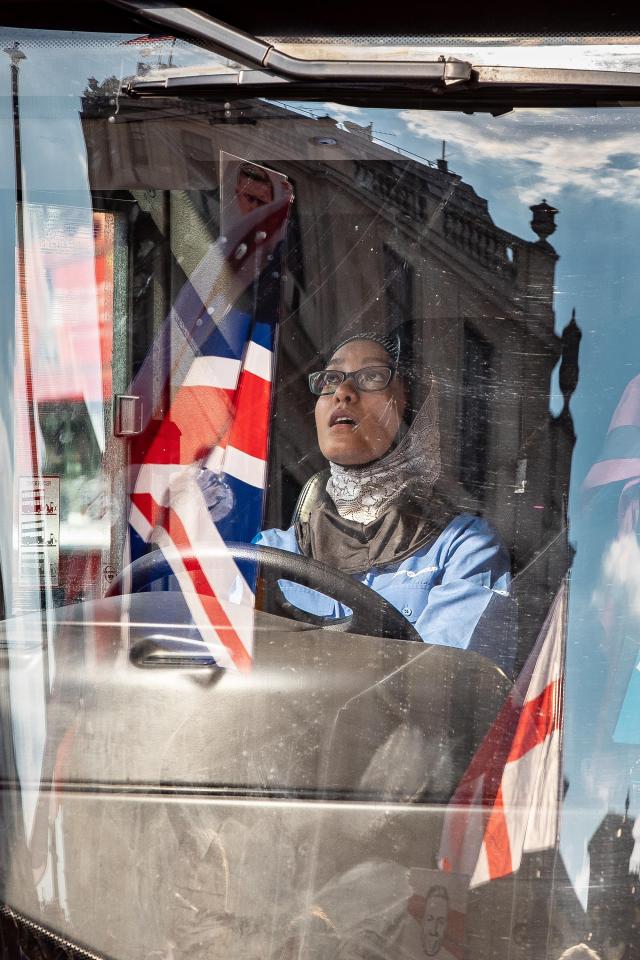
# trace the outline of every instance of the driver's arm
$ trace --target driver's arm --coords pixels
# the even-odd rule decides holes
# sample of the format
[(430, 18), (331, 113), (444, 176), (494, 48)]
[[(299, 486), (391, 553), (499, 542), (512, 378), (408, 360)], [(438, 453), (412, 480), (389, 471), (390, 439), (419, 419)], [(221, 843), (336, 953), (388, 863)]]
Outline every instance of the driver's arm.
[(426, 604), (413, 624), (426, 642), (474, 650), (491, 659), (510, 675), (513, 669), (517, 643), (515, 604), (509, 594), (511, 578), (509, 556), (491, 525), (484, 519), (467, 514), (458, 516), (438, 540), (432, 563), (438, 569), (426, 598)]
[[(491, 660), (512, 676), (517, 646), (516, 607), (509, 593), (511, 576), (509, 556), (491, 525), (484, 519), (468, 514), (461, 514), (452, 521), (433, 544), (408, 558), (397, 566), (372, 571), (357, 578), (387, 600), (408, 618), (425, 642), (473, 650)], [(343, 617), (352, 612), (331, 598), (299, 584), (284, 580), (279, 583), (287, 601), (305, 612), (328, 617)], [(268, 530), (255, 537), (255, 543), (299, 553), (294, 531), (290, 530)]]

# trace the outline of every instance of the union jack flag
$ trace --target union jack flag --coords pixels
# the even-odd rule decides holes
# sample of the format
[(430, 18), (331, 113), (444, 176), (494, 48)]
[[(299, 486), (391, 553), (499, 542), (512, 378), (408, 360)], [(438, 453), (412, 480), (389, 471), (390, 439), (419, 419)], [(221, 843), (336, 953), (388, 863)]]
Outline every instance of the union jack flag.
[[(292, 194), (289, 187), (264, 206), (241, 217), (212, 246), (179, 293), (168, 318), (133, 385), (132, 394), (140, 397), (146, 420), (144, 431), (132, 446), (130, 555), (136, 558), (152, 543), (160, 547), (177, 579), (197, 628), (219, 665), (231, 669), (248, 669), (252, 659), (254, 594), (250, 575), (242, 572), (224, 543), (232, 540), (249, 541), (260, 529), (265, 483), (274, 346), (279, 309), (283, 242)], [(153, 419), (159, 369), (163, 371), (172, 397), (165, 413)]]

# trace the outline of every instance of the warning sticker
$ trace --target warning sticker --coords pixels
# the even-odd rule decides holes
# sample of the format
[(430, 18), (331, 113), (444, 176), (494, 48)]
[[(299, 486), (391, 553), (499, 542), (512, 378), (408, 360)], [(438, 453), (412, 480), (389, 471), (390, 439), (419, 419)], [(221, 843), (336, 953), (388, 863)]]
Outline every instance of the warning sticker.
[(21, 477), (19, 483), (19, 578), (22, 585), (58, 586), (60, 520), (60, 477)]

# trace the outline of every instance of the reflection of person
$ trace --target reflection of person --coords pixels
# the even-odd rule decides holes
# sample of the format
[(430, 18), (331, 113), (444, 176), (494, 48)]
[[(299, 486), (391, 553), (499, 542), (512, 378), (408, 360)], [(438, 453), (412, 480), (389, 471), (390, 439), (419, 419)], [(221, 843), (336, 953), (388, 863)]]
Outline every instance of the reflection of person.
[[(363, 334), (346, 339), (332, 352), (327, 368), (311, 375), (309, 384), (316, 398), (315, 416), (319, 448), (330, 464), (330, 476), (319, 504), (291, 529), (263, 531), (255, 542), (311, 556), (359, 579), (400, 610), (426, 642), (476, 649), (477, 634), (484, 635), (482, 651), (510, 671), (515, 650), (515, 637), (505, 635), (505, 607), (510, 577), (508, 556), (490, 525), (478, 516), (457, 513), (435, 488), (440, 468), (439, 432), (436, 386), (431, 380), (423, 386), (428, 395), (413, 407), (408, 390), (412, 367), (402, 356), (400, 337)], [(297, 584), (285, 583), (281, 586), (288, 601), (303, 611), (337, 618), (348, 613), (339, 603)], [(491, 630), (477, 631), (478, 623), (491, 600), (503, 601), (492, 605), (492, 611), (503, 611)]]
[(236, 204), (243, 216), (252, 212), (261, 207), (271, 203), (274, 199), (273, 184), (267, 172), (259, 167), (249, 164), (243, 164), (238, 173), (235, 189)]
[(439, 953), (446, 932), (449, 908), (449, 898), (445, 886), (435, 886), (428, 891), (425, 902), (425, 909), (422, 924), (422, 942), (425, 954), (429, 957), (435, 957)]

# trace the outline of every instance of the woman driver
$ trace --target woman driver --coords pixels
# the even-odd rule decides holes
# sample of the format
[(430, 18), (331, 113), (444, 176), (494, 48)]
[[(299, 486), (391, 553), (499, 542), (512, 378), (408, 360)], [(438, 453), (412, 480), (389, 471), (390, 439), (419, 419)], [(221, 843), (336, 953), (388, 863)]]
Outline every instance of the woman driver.
[[(330, 464), (330, 476), (321, 500), (307, 518), (287, 530), (274, 529), (262, 532), (254, 542), (310, 556), (354, 577), (384, 597), (408, 619), (426, 642), (478, 650), (511, 674), (516, 650), (508, 597), (510, 566), (508, 555), (488, 522), (470, 513), (456, 514), (433, 489), (440, 471), (438, 412), (435, 383), (413, 419), (410, 414), (407, 386), (400, 355), (400, 338), (361, 333), (345, 340), (332, 352), (327, 368), (309, 376), (311, 392), (317, 396), (315, 416), (319, 448)], [(342, 617), (348, 612), (340, 604), (304, 586), (285, 581), (280, 584), (286, 599), (301, 610), (324, 616)]]

